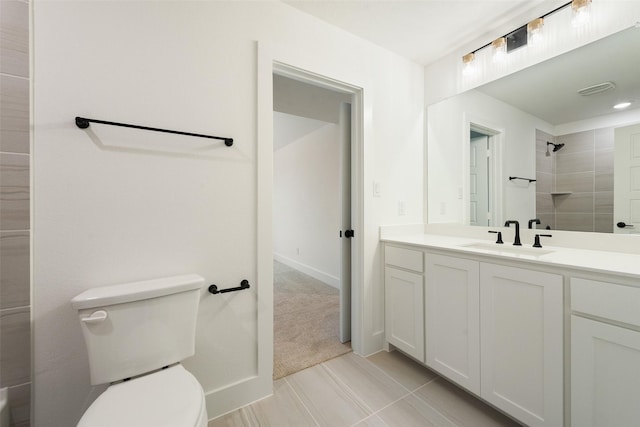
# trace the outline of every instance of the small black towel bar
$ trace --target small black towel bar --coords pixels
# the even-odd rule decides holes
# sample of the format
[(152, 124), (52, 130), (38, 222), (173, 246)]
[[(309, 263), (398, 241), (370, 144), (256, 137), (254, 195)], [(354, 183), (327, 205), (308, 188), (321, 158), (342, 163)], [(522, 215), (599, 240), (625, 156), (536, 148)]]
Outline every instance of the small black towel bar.
[(92, 119), (80, 117), (76, 117), (75, 122), (78, 127), (82, 129), (88, 128), (91, 122), (101, 124), (125, 127), (137, 129), (147, 130), (182, 135), (198, 137), (221, 140), (224, 141), (225, 145), (229, 147), (233, 145), (233, 138), (229, 138), (193, 133), (171, 130), (135, 125)]
[(237, 291), (250, 288), (250, 284), (249, 284), (248, 280), (242, 280), (240, 286), (238, 287), (230, 288), (219, 290), (215, 284), (213, 284), (208, 287), (208, 291), (213, 294), (225, 293), (230, 292)]
[(516, 179), (521, 180), (525, 180), (529, 182), (529, 183), (534, 182), (536, 182), (536, 179), (525, 178), (513, 176), (510, 176), (509, 179), (510, 181)]

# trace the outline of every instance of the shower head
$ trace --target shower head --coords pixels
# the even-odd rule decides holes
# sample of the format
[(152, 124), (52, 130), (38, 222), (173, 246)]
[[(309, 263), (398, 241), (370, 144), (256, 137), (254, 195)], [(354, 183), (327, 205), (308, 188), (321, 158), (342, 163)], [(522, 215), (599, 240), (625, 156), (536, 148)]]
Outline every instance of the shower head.
[(547, 150), (545, 154), (547, 156), (549, 156), (550, 155), (549, 150), (549, 145), (552, 145), (553, 147), (553, 152), (556, 152), (563, 148), (565, 144), (563, 143), (556, 144), (551, 142), (547, 142)]

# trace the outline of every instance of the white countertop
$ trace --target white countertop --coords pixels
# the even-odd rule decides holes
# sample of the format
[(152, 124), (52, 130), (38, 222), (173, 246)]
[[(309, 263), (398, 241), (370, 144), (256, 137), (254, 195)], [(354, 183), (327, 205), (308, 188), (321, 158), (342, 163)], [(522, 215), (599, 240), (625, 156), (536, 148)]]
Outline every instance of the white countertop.
[(427, 248), (438, 249), (470, 254), (475, 254), (507, 260), (522, 261), (535, 264), (584, 270), (608, 274), (615, 274), (640, 279), (640, 255), (625, 253), (549, 246), (545, 244), (545, 238), (541, 238), (542, 248), (532, 248), (530, 243), (524, 243), (521, 247), (513, 246), (511, 242), (504, 238), (504, 244), (495, 244), (495, 240), (489, 240), (448, 236), (436, 234), (416, 234), (385, 236), (380, 241)]

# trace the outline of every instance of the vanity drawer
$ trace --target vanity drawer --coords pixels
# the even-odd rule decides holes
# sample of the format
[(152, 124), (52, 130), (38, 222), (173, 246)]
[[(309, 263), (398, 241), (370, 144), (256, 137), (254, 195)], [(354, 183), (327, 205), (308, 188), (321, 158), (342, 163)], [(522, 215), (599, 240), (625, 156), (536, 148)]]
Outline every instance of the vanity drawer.
[(421, 251), (385, 245), (385, 264), (394, 266), (421, 273), (424, 271), (423, 262), (423, 252)]
[(637, 326), (640, 326), (640, 288), (612, 283), (576, 278), (571, 278), (571, 310)]

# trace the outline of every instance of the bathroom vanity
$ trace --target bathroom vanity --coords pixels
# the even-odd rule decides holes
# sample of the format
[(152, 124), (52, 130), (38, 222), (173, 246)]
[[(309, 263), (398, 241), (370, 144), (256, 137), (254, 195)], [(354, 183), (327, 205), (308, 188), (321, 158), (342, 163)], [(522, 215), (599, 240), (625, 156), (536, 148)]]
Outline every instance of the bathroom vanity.
[(637, 403), (640, 389), (640, 254), (591, 250), (553, 246), (553, 238), (542, 239), (543, 248), (532, 248), (534, 234), (528, 230), (522, 238), (523, 246), (513, 246), (510, 229), (504, 229), (504, 244), (495, 244), (495, 236), (487, 233), (488, 229), (475, 227), (471, 237), (431, 233), (380, 233), (384, 246), (385, 292), (385, 335), (388, 343), (524, 424), (530, 426), (567, 426), (640, 425), (640, 410)]

